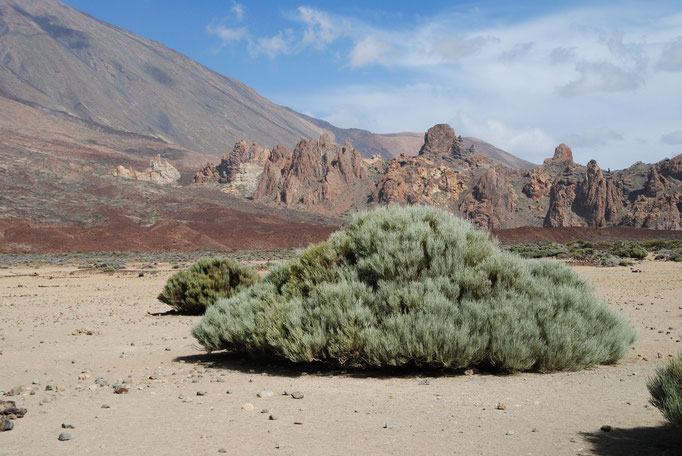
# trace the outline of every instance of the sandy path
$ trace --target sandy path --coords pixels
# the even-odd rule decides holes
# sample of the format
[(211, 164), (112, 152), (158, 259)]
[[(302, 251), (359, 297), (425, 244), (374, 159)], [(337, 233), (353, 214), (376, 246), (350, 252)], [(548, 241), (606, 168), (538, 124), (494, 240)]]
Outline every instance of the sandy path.
[[(620, 364), (574, 373), (464, 376), (414, 372), (387, 375), (376, 372), (350, 373), (253, 362), (229, 355), (204, 356), (188, 332), (198, 317), (148, 315), (168, 310), (155, 300), (171, 270), (139, 278), (136, 272), (102, 273), (63, 267), (0, 270), (0, 391), (22, 386), (33, 389), (10, 398), (29, 410), (25, 418), (16, 421), (14, 431), (0, 433), (0, 455), (161, 454), (217, 454), (222, 447), (229, 454), (466, 454), (553, 455), (682, 454), (682, 437), (665, 425), (659, 411), (649, 405), (645, 381), (657, 364), (682, 348), (682, 264), (647, 261), (635, 266), (644, 272), (633, 274), (629, 268), (576, 268), (594, 283), (598, 294), (626, 313), (640, 333), (636, 347)], [(99, 376), (108, 384), (126, 382), (129, 394), (114, 394), (112, 388), (94, 383)], [(70, 442), (57, 441), (63, 421), (75, 425)], [(305, 398), (298, 400), (281, 394), (283, 390), (304, 392)], [(263, 389), (276, 393), (270, 398), (255, 397)], [(93, 335), (71, 335), (79, 329), (94, 331)], [(604, 423), (615, 427), (609, 434), (599, 430)], [(253, 412), (240, 409), (246, 402), (255, 405)], [(60, 391), (44, 391), (47, 384)], [(495, 409), (501, 401), (507, 410)], [(428, 376), (430, 385), (419, 384)]]

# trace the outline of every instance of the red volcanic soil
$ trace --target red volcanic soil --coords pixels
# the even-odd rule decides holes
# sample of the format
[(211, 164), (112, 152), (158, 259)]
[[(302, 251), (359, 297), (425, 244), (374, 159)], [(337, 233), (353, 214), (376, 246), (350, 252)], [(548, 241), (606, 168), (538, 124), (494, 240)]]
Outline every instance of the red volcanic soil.
[(593, 241), (643, 240), (658, 239), (682, 239), (682, 231), (676, 230), (660, 230), (640, 229), (629, 227), (613, 227), (599, 228), (577, 227), (547, 228), (541, 227), (521, 227), (517, 228), (492, 230), (492, 233), (504, 244), (509, 244), (541, 241), (563, 243), (580, 240)]
[(150, 226), (143, 226), (122, 215), (107, 213), (108, 223), (104, 225), (78, 227), (29, 221), (0, 220), (0, 253), (59, 253), (73, 251), (136, 251), (141, 252), (246, 249), (271, 249), (301, 247), (327, 238), (337, 228), (332, 226), (293, 222), (273, 215), (251, 214), (216, 206), (199, 210), (189, 210), (183, 215), (187, 222), (162, 220)]

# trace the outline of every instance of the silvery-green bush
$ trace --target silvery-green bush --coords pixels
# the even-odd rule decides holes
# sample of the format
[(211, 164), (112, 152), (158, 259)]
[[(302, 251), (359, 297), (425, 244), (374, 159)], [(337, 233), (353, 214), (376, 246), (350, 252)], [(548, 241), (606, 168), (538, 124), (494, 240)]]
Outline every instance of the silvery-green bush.
[(211, 307), (193, 330), (193, 335), (208, 351), (225, 349), (285, 358), (299, 363), (320, 360), (334, 363), (373, 366), (417, 365), (456, 368), (483, 365), (505, 371), (530, 370), (573, 370), (621, 359), (636, 337), (627, 320), (594, 296), (589, 284), (563, 263), (525, 259), (500, 249), (487, 232), (474, 229), (469, 222), (433, 207), (393, 207), (357, 214), (349, 224), (322, 243), (310, 247), (268, 275), (264, 281)]
[(163, 290), (157, 298), (182, 313), (201, 315), (220, 298), (228, 298), (239, 292), (260, 281), (260, 277), (254, 269), (227, 258), (202, 258), (186, 270), (175, 274), (169, 278)]
[(657, 370), (655, 376), (648, 381), (647, 385), (651, 396), (651, 403), (660, 410), (666, 419), (672, 424), (678, 427), (682, 428), (682, 352), (677, 357), (670, 361), (665, 365)]

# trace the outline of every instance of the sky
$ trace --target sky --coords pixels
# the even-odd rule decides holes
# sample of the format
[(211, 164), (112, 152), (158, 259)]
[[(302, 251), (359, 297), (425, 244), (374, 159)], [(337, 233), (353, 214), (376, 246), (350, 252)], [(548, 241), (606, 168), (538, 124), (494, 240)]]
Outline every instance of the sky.
[(332, 2), (204, 0), (65, 0), (67, 4), (100, 19), (162, 43), (223, 74), (238, 79), (272, 101), (344, 128), (360, 128), (379, 133), (406, 131), (422, 132), (438, 123), (449, 123), (460, 136), (475, 136), (526, 160), (541, 164), (562, 141), (573, 149), (575, 161), (583, 163), (595, 158), (602, 168), (621, 169), (639, 160), (653, 162), (682, 153), (682, 4), (679, 0), (546, 2), (542, 1), (357, 1)]

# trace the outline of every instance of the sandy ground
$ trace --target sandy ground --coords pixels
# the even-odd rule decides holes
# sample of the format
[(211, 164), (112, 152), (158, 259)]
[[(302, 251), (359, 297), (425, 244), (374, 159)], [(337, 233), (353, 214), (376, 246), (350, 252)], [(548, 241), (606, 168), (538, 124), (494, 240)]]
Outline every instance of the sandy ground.
[[(163, 454), (249, 454), (404, 454), (563, 455), (682, 454), (681, 433), (666, 426), (658, 410), (649, 405), (645, 382), (657, 365), (682, 348), (682, 264), (647, 261), (635, 266), (643, 272), (634, 274), (630, 268), (577, 267), (578, 272), (593, 282), (599, 295), (628, 315), (640, 334), (634, 350), (620, 363), (575, 373), (496, 375), (481, 373), (457, 375), (434, 372), (353, 372), (257, 362), (227, 354), (204, 355), (188, 332), (198, 317), (163, 315), (168, 308), (155, 300), (171, 270), (139, 277), (136, 271), (105, 273), (64, 267), (18, 268), (0, 271), (0, 391), (25, 386), (23, 394), (8, 398), (29, 410), (12, 431), (0, 433), (0, 455)], [(69, 441), (58, 441), (62, 423), (74, 424)], [(128, 394), (113, 394), (112, 383), (122, 383), (130, 390)], [(302, 391), (302, 400), (281, 394), (285, 391)], [(271, 398), (256, 397), (264, 389), (276, 393)], [(599, 429), (605, 423), (614, 427), (608, 434)], [(255, 410), (241, 409), (249, 402)]]

